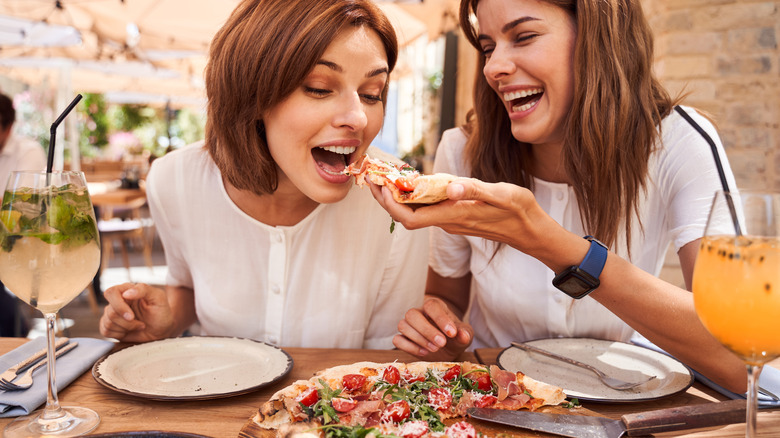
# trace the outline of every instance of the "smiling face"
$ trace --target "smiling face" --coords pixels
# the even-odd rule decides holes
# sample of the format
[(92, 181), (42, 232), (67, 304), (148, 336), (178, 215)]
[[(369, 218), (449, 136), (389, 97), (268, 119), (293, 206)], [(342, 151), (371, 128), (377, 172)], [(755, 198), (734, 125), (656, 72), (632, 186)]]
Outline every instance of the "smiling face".
[(381, 95), (388, 80), (388, 64), (385, 49), (377, 33), (364, 26), (348, 28), (336, 37), (299, 88), (283, 101), (268, 111), (263, 118), (269, 150), (279, 169), (279, 193), (291, 190), (301, 191), (306, 197), (320, 203), (338, 202), (345, 197), (351, 187), (350, 176), (341, 173), (347, 165), (363, 155), (382, 126), (384, 111)]
[(572, 103), (573, 95), (573, 55), (576, 36), (576, 25), (573, 18), (565, 11), (548, 3), (536, 0), (481, 0), (476, 9), (479, 31), (479, 43), (487, 59), (483, 72), (487, 81), (503, 102), (510, 118), (513, 136), (519, 141), (536, 145), (562, 144), (564, 136), (564, 125)]

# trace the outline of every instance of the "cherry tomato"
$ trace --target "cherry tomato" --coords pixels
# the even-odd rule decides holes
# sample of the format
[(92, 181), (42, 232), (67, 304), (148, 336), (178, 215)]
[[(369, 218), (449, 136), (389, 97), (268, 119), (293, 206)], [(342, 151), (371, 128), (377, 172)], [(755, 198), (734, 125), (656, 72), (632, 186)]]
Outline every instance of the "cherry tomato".
[(451, 426), (447, 428), (445, 432), (448, 437), (453, 438), (476, 438), (476, 431), (473, 425), (465, 421), (461, 421), (451, 425)]
[(384, 410), (381, 415), (381, 422), (388, 422), (399, 423), (404, 420), (410, 416), (410, 406), (406, 400), (399, 400), (388, 405)]
[(496, 397), (492, 395), (483, 395), (482, 397), (478, 398), (475, 402), (475, 406), (479, 408), (483, 408), (491, 406), (497, 401), (497, 397)]
[(344, 413), (349, 411), (353, 409), (357, 406), (358, 402), (355, 400), (340, 398), (332, 398), (331, 403), (333, 407), (336, 411)]
[(452, 405), (453, 398), (451, 393), (447, 389), (435, 387), (429, 391), (428, 396), (428, 403), (434, 408), (438, 410), (445, 411), (449, 409)]
[(422, 375), (418, 375), (414, 376), (410, 373), (405, 371), (403, 376), (404, 380), (408, 383), (420, 382), (425, 380), (425, 377)]
[(403, 423), (399, 432), (402, 437), (407, 438), (419, 438), (425, 435), (429, 430), (429, 426), (427, 422), (422, 420), (416, 420)]
[(490, 391), (492, 388), (492, 382), (489, 374), (485, 372), (476, 372), (469, 375), (469, 378), (477, 384), (478, 389), (485, 391)]
[(400, 177), (395, 180), (395, 185), (400, 189), (403, 191), (407, 191), (409, 192), (414, 191), (414, 187), (411, 180), (409, 178), (405, 177)]
[(461, 373), (461, 366), (459, 365), (455, 365), (447, 370), (443, 376), (443, 380), (446, 381), (450, 381), (454, 379), (460, 375)]
[(382, 379), (387, 382), (391, 384), (397, 384), (400, 380), (400, 372), (395, 366), (389, 366), (384, 370)]
[(353, 391), (361, 389), (364, 385), (367, 379), (365, 375), (359, 374), (348, 374), (343, 376), (342, 383), (343, 387), (349, 391)]
[(309, 407), (316, 403), (319, 399), (318, 391), (314, 388), (309, 388), (302, 393), (296, 397), (295, 401), (301, 403), (306, 406)]

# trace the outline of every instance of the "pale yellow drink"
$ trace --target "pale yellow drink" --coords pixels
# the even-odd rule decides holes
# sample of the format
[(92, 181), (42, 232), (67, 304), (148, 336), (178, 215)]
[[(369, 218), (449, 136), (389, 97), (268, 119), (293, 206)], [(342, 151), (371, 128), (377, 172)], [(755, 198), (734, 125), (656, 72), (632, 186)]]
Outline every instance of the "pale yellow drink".
[(780, 356), (780, 337), (777, 330), (780, 317), (780, 238), (760, 238), (725, 236), (708, 236), (703, 238), (696, 262), (693, 280), (693, 289), (696, 311), (708, 331), (729, 349), (748, 363), (759, 364)]
[(0, 277), (7, 288), (20, 298), (43, 313), (55, 313), (85, 289), (92, 279), (100, 264), (100, 251), (94, 217), (87, 190), (65, 186), (55, 189), (52, 196), (43, 195), (31, 189), (22, 189), (14, 193), (6, 192), (0, 214)]

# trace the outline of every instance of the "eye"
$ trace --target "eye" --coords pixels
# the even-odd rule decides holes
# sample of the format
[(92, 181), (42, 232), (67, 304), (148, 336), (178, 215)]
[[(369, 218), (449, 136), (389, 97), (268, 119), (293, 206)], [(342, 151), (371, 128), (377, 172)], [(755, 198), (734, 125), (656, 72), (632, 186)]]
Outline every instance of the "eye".
[(372, 105), (377, 103), (381, 103), (381, 95), (365, 94), (360, 94), (361, 98), (365, 100), (367, 103)]
[(312, 95), (316, 97), (325, 97), (331, 94), (333, 92), (330, 90), (324, 89), (305, 86), (304, 87), (305, 92)]
[(481, 52), (484, 57), (485, 55), (485, 58), (489, 59), (492, 54), (495, 47), (492, 45), (486, 45), (481, 48)]
[(518, 34), (515, 39), (515, 42), (519, 44), (525, 43), (539, 36), (539, 34), (531, 33), (524, 33), (522, 34)]

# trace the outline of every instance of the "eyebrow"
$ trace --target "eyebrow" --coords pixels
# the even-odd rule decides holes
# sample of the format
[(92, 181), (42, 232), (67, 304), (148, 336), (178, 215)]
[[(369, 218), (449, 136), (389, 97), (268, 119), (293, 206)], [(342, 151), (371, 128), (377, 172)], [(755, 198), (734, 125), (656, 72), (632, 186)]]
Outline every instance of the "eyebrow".
[[(501, 33), (506, 33), (508, 32), (517, 26), (526, 22), (533, 21), (539, 21), (540, 19), (535, 17), (525, 16), (511, 21), (504, 25), (501, 29)], [(490, 37), (484, 34), (479, 34), (477, 40), (487, 39), (491, 39)]]
[[(320, 60), (315, 64), (322, 65), (336, 72), (343, 73), (343, 68), (339, 65), (333, 62), (325, 60)], [(374, 77), (383, 74), (389, 74), (389, 71), (387, 67), (382, 67), (369, 71), (366, 75), (366, 77)]]

